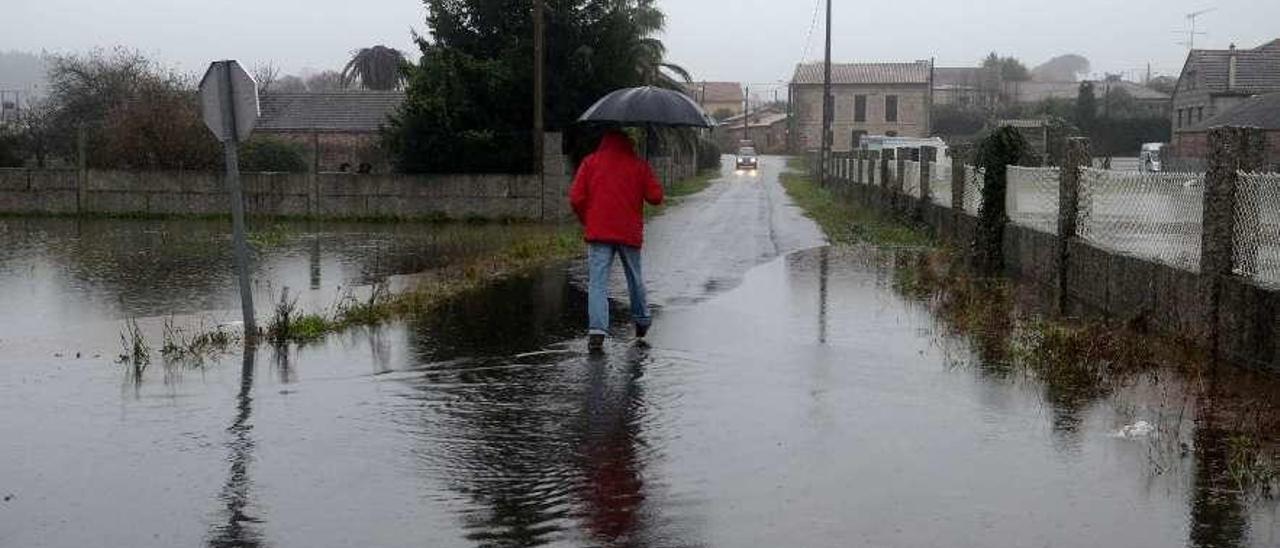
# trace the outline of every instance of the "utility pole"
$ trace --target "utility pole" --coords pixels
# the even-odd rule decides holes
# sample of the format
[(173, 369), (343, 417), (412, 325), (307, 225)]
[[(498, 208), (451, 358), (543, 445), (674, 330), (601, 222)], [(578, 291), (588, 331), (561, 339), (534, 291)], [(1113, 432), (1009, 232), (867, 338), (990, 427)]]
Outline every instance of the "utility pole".
[(533, 5), (534, 49), (534, 121), (533, 125), (534, 171), (538, 178), (540, 195), (539, 199), (540, 209), (540, 216), (544, 221), (546, 216), (545, 175), (544, 163), (545, 147), (545, 121), (544, 117), (545, 101), (544, 97), (545, 89), (545, 61), (544, 0), (534, 0)]
[(832, 22), (832, 0), (826, 0), (826, 29), (824, 67), (823, 95), (822, 100), (822, 123), (821, 144), (819, 158), (819, 176), (818, 181), (819, 185), (825, 185), (826, 175), (826, 163), (830, 153), (831, 143), (832, 106), (831, 95), (831, 77), (832, 71), (831, 62)]
[(749, 126), (750, 106), (750, 86), (746, 85), (744, 92), (743, 130), (743, 135), (742, 140), (750, 140)]

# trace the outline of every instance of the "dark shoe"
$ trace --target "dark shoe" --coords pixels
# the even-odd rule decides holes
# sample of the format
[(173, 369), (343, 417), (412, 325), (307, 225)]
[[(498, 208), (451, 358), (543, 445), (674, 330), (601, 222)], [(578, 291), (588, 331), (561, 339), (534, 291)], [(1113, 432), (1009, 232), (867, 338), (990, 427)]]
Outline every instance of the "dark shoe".
[(650, 327), (649, 325), (644, 325), (636, 324), (636, 337), (639, 339), (644, 339), (649, 331)]
[(588, 337), (588, 349), (590, 353), (599, 353), (603, 352), (604, 339), (605, 339), (604, 335), (593, 334)]

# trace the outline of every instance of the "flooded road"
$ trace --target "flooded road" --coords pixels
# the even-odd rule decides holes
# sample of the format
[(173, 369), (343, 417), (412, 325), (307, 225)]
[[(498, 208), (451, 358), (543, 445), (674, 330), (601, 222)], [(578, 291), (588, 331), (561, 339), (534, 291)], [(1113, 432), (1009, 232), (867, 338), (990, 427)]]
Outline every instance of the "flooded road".
[[(0, 312), (0, 546), (1002, 546), (1259, 547), (1280, 545), (1276, 503), (1221, 486), (1225, 438), (1177, 379), (1140, 379), (1112, 395), (1084, 401), (1058, 398), (1047, 385), (985, 364), (962, 336), (950, 334), (925, 303), (894, 290), (895, 272), (915, 250), (823, 248), (820, 231), (791, 206), (776, 181), (781, 159), (767, 158), (758, 176), (727, 172), (722, 180), (652, 222), (645, 267), (659, 312), (649, 345), (614, 340), (604, 357), (588, 357), (582, 335), (585, 313), (579, 268), (549, 268), (452, 302), (436, 315), (374, 329), (358, 329), (303, 348), (263, 349), (196, 368), (155, 366), (136, 384), (106, 357), (118, 352), (119, 320), (128, 315), (215, 314), (235, 307), (230, 276), (181, 291), (182, 272), (200, 272), (188, 259), (158, 260), (111, 284), (76, 272), (126, 271), (142, 260), (93, 238), (117, 230), (119, 241), (146, 240), (132, 225), (110, 223), (74, 234), (47, 228), (42, 245), (26, 236), (7, 239), (0, 257), (0, 295), (24, 304)], [(319, 232), (321, 282), (312, 300), (323, 305), (337, 287), (420, 270), (433, 241), (499, 241), (503, 235), (430, 235), (431, 229), (413, 225), (379, 236), (371, 229)], [(264, 254), (259, 279), (308, 288), (314, 261), (305, 246), (286, 243)], [(1153, 437), (1121, 429), (1141, 420), (1184, 433), (1188, 448), (1166, 451)], [(405, 253), (353, 253), (363, 241), (404, 244)], [(166, 294), (147, 275), (178, 285)]]

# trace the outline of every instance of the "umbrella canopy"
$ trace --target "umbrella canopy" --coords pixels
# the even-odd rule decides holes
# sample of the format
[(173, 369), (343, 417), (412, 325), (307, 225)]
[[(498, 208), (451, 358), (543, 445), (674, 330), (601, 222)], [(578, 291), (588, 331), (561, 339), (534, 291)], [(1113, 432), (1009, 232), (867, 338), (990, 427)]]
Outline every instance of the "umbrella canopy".
[(613, 123), (629, 126), (712, 127), (717, 124), (693, 99), (680, 92), (654, 87), (638, 87), (617, 90), (601, 99), (581, 116), (578, 121), (584, 123)]

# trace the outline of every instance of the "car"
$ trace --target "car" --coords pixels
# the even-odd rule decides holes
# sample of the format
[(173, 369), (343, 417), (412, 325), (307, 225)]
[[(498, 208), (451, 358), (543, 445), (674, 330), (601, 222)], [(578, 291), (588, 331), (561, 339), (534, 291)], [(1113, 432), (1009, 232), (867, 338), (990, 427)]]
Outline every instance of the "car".
[(758, 169), (758, 156), (755, 149), (751, 147), (742, 147), (737, 151), (736, 160), (736, 168), (740, 170), (746, 169), (753, 170)]

